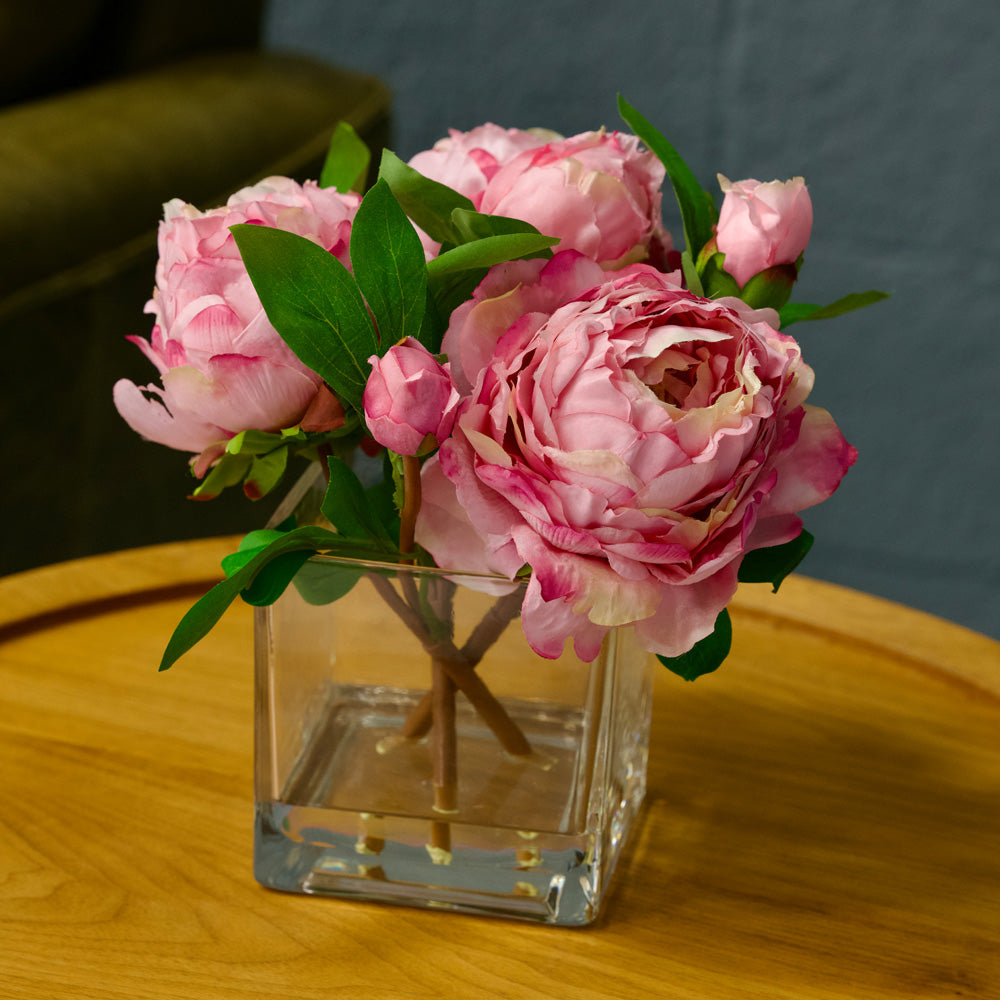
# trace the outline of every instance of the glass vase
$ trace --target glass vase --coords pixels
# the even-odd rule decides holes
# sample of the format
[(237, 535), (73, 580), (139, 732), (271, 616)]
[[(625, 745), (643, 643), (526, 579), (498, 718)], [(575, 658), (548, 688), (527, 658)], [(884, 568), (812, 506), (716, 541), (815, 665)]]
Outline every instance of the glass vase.
[(585, 664), (568, 651), (556, 661), (536, 656), (523, 636), (518, 615), (525, 585), (498, 578), (318, 556), (305, 564), (283, 596), (272, 606), (256, 609), (256, 789), (255, 876), (261, 884), (275, 889), (506, 916), (559, 925), (587, 924), (595, 918), (644, 797), (651, 702), (650, 656), (636, 646), (628, 629), (610, 633), (597, 660)]

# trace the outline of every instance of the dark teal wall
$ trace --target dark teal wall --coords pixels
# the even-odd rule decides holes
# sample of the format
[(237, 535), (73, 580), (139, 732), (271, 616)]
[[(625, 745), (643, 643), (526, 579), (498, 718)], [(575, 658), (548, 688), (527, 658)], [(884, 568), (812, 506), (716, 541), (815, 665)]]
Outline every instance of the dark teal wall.
[(545, 3), (463, 1), (454, 5), (387, 0), (371, 6), (315, 0), (271, 0), (265, 31), (270, 47), (300, 49), (383, 76), (395, 90), (395, 148), (404, 158), (431, 144), (451, 126), (465, 129), (488, 119), (504, 125), (551, 127), (567, 134), (616, 123), (615, 94), (618, 89), (664, 130), (707, 186), (718, 170), (733, 178), (806, 176), (815, 205), (815, 228), (797, 298), (821, 302), (869, 286), (893, 291), (891, 302), (830, 323), (795, 328), (818, 379), (813, 399), (831, 410), (862, 456), (834, 500), (806, 516), (818, 540), (805, 572), (887, 596), (1000, 636), (1000, 528), (995, 514), (1000, 488), (1000, 332), (997, 268), (1000, 263), (1000, 196), (998, 192), (1000, 61), (996, 55), (1000, 8), (973, 0), (883, 0), (649, 2), (586, 3), (551, 0)]

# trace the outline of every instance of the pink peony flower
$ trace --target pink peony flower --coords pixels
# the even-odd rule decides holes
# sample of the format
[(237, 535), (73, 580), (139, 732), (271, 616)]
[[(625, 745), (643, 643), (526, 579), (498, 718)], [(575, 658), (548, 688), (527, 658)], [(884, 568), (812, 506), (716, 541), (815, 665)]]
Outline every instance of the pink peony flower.
[(463, 396), (468, 394), (482, 371), (493, 357), (499, 338), (516, 321), (542, 323), (546, 316), (581, 292), (604, 281), (607, 275), (597, 263), (575, 251), (563, 251), (550, 260), (540, 259), (514, 261), (494, 266), (474, 291), (473, 296), (454, 310), (442, 341), (442, 351), (448, 356), (454, 382)]
[(724, 268), (737, 282), (741, 288), (756, 274), (776, 265), (794, 264), (807, 246), (813, 222), (812, 203), (803, 179), (798, 177), (785, 182), (775, 181), (763, 183), (751, 179), (732, 183), (720, 173), (718, 177), (724, 196), (716, 231), (716, 246), (725, 256)]
[[(609, 269), (649, 258), (659, 265), (673, 247), (661, 219), (661, 188), (665, 171), (653, 153), (639, 150), (639, 140), (634, 136), (595, 130), (562, 140), (553, 133), (524, 132), (487, 125), (467, 133), (454, 132), (431, 150), (417, 155), (409, 163), (428, 177), (451, 186), (469, 198), (478, 211), (525, 220), (547, 235), (560, 238), (559, 250), (576, 249)], [(425, 238), (425, 248), (431, 256), (439, 247)]]
[(146, 310), (156, 317), (149, 341), (129, 336), (160, 372), (162, 384), (140, 387), (124, 378), (114, 386), (114, 401), (122, 417), (144, 437), (180, 450), (198, 453), (194, 472), (201, 477), (229, 439), (244, 429), (272, 431), (296, 425), (312, 407), (311, 414), (343, 412), (319, 395), (323, 381), (297, 359), (268, 321), (228, 228), (237, 223), (249, 222), (295, 232), (326, 248), (347, 265), (350, 226), (361, 198), (276, 176), (233, 194), (226, 206), (203, 212), (177, 199), (166, 204), (159, 230), (156, 287)]
[(452, 129), (447, 137), (436, 142), (432, 149), (417, 153), (408, 164), (425, 176), (448, 186), (478, 204), (488, 182), (500, 168), (520, 153), (560, 138), (556, 133), (545, 130), (533, 130), (505, 129), (492, 123), (487, 123), (465, 133)]
[(376, 441), (400, 455), (413, 456), (433, 449), (451, 433), (459, 397), (452, 383), (448, 367), (440, 365), (429, 351), (413, 338), (406, 338), (403, 342), (390, 348), (382, 358), (375, 356), (368, 358), (373, 368), (362, 397), (366, 423)]
[(527, 220), (546, 235), (560, 238), (559, 250), (575, 249), (610, 269), (654, 255), (658, 261), (672, 248), (661, 219), (661, 188), (666, 171), (652, 152), (639, 150), (639, 141), (635, 136), (601, 131), (582, 134), (521, 153), (502, 168), (488, 182), (478, 208), (482, 212)]
[[(712, 631), (716, 617), (733, 595), (742, 554), (751, 549), (791, 541), (802, 529), (796, 512), (829, 497), (856, 456), (827, 412), (804, 404), (813, 381), (795, 340), (778, 332), (773, 310), (752, 311), (737, 299), (703, 300), (647, 265), (634, 265), (555, 306), (514, 317), (497, 302), (493, 354), (461, 406), (453, 435), (425, 466), (424, 498), (434, 516), (417, 520), (417, 539), (444, 569), (471, 563), (511, 577), (527, 563), (532, 573), (522, 613), (524, 632), (535, 650), (548, 658), (560, 655), (564, 637), (572, 636), (580, 658), (592, 660), (608, 630), (631, 623), (647, 649), (668, 656), (679, 655)], [(536, 283), (554, 289), (572, 269), (560, 253), (540, 271)], [(538, 292), (505, 292), (535, 306)], [(479, 537), (480, 552), (470, 552), (469, 537)]]

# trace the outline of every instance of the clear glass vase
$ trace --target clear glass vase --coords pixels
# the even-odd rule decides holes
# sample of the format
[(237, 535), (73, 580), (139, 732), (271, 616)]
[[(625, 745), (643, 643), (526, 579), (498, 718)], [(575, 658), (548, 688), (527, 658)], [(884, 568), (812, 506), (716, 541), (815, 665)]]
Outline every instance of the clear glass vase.
[(499, 578), (457, 575), (433, 569), (314, 557), (274, 605), (256, 610), (256, 794), (255, 875), (261, 884), (276, 889), (492, 914), (563, 925), (587, 924), (595, 918), (644, 796), (651, 701), (650, 659), (626, 630), (610, 634), (599, 657), (588, 665), (569, 653), (556, 660), (540, 659), (526, 644), (518, 617), (523, 587)]

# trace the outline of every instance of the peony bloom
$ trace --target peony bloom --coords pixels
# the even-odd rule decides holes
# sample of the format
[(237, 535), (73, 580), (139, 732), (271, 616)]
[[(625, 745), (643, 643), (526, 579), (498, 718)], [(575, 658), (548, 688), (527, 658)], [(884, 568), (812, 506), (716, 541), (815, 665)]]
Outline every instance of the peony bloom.
[[(497, 298), (493, 353), (461, 407), (453, 435), (425, 467), (424, 496), (434, 516), (417, 521), (417, 539), (444, 569), (483, 564), (511, 578), (527, 563), (531, 577), (522, 613), (524, 631), (536, 652), (558, 657), (565, 637), (572, 636), (579, 657), (593, 659), (607, 630), (631, 623), (647, 649), (668, 656), (679, 655), (712, 631), (717, 616), (733, 596), (741, 557), (747, 550), (788, 542), (802, 530), (796, 512), (829, 497), (856, 456), (827, 412), (804, 404), (813, 380), (794, 339), (777, 332), (773, 310), (752, 311), (737, 299), (708, 300), (692, 296), (676, 278), (636, 264), (540, 312), (529, 291), (507, 291)], [(560, 253), (540, 271), (536, 284), (555, 286), (570, 269)], [(522, 295), (530, 310), (514, 318), (501, 306), (504, 295), (514, 302)], [(470, 524), (482, 551), (469, 553)]]
[(718, 177), (724, 196), (716, 231), (716, 247), (725, 255), (724, 268), (737, 282), (741, 288), (756, 274), (776, 265), (794, 264), (807, 247), (813, 222), (812, 203), (803, 179), (799, 176), (786, 182), (774, 181), (765, 184), (752, 179), (732, 183), (720, 173)]
[(498, 171), (487, 184), (479, 208), (482, 212), (527, 220), (544, 234), (560, 238), (559, 250), (575, 249), (609, 269), (646, 258), (652, 252), (661, 257), (671, 248), (661, 220), (661, 189), (665, 170), (653, 153), (639, 150), (639, 140), (634, 136), (600, 131), (583, 134), (522, 153)]
[(450, 187), (478, 204), (488, 182), (500, 168), (522, 152), (542, 146), (547, 142), (561, 138), (556, 133), (545, 130), (505, 129), (492, 123), (487, 123), (464, 133), (452, 128), (448, 136), (436, 142), (432, 149), (417, 153), (408, 164), (425, 176)]
[(268, 321), (228, 227), (244, 221), (295, 232), (328, 249), (347, 265), (351, 223), (361, 198), (274, 176), (231, 196), (226, 206), (203, 212), (177, 199), (166, 204), (158, 238), (159, 256), (154, 294), (146, 308), (155, 318), (150, 340), (129, 336), (157, 368), (163, 384), (140, 387), (123, 378), (114, 386), (114, 400), (120, 414), (143, 437), (196, 455), (195, 471), (200, 477), (234, 434), (247, 429), (274, 431), (298, 424), (307, 412), (342, 414), (317, 375), (300, 363)]
[(448, 356), (453, 380), (461, 393), (467, 395), (495, 352), (499, 339), (514, 322), (542, 322), (546, 316), (581, 292), (604, 281), (607, 275), (597, 263), (575, 251), (565, 251), (555, 255), (551, 260), (539, 259), (512, 261), (493, 267), (467, 300), (454, 310), (442, 342), (442, 350)]
[(406, 338), (403, 342), (390, 348), (382, 358), (374, 356), (369, 359), (372, 369), (363, 394), (363, 406), (366, 423), (376, 441), (400, 455), (413, 456), (433, 449), (451, 433), (459, 396), (452, 383), (448, 368), (440, 365), (429, 351), (413, 338)]
[[(639, 140), (634, 136), (600, 130), (562, 139), (551, 133), (521, 132), (488, 125), (464, 134), (454, 132), (431, 150), (413, 157), (410, 164), (430, 178), (453, 187), (470, 199), (479, 212), (525, 220), (544, 234), (560, 238), (559, 250), (575, 249), (609, 269), (649, 258), (659, 265), (673, 247), (661, 219), (661, 187), (666, 172), (653, 153), (639, 150)], [(433, 255), (438, 246), (425, 240), (425, 248)]]

